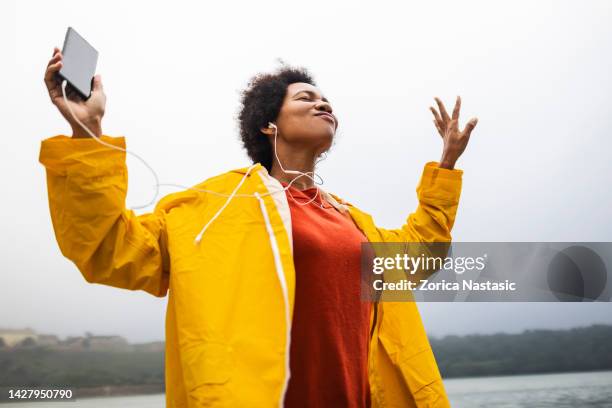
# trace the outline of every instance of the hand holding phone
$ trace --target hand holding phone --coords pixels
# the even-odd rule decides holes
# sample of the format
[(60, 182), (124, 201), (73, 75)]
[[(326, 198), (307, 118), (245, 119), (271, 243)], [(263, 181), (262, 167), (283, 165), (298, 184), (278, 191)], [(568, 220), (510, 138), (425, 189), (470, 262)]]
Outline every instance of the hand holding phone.
[[(68, 103), (77, 118), (97, 136), (102, 135), (101, 122), (105, 111), (106, 97), (104, 93), (100, 75), (93, 76), (91, 91), (89, 97), (85, 101), (83, 93), (87, 91), (81, 86), (80, 92), (74, 85), (77, 83), (66, 87)], [(91, 137), (87, 133), (73, 118), (63, 97), (61, 85), (62, 78), (57, 76), (64, 65), (64, 56), (56, 46), (48, 63), (44, 78), (51, 101), (58, 109), (62, 115), (69, 123), (73, 132), (73, 137)], [(74, 66), (68, 72), (74, 72)], [(71, 65), (75, 61), (68, 61)]]

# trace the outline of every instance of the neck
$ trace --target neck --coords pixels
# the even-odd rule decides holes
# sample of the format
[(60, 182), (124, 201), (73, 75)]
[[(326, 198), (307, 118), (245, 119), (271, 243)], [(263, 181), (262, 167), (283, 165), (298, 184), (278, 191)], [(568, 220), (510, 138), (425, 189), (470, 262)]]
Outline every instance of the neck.
[[(310, 173), (310, 177), (314, 177), (312, 172), (314, 171), (317, 153), (313, 151), (307, 151), (304, 149), (293, 149), (285, 144), (284, 146), (278, 145), (278, 158), (281, 160), (283, 168), (288, 171), (298, 171), (304, 173)], [(270, 174), (280, 182), (289, 183), (295, 179), (291, 185), (301, 190), (314, 187), (314, 183), (311, 178), (297, 174), (285, 173), (281, 168), (275, 156), (273, 154), (273, 162)]]

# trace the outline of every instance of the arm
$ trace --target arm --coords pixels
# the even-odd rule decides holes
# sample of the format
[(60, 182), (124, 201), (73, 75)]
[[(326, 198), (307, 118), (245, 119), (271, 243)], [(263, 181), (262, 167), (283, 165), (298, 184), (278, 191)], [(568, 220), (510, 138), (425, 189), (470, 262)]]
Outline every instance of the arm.
[(478, 122), (477, 118), (470, 119), (464, 129), (460, 131), (458, 125), (462, 99), (458, 96), (451, 116), (449, 116), (440, 98), (435, 98), (439, 111), (432, 107), (430, 109), (434, 116), (434, 124), (443, 141), (443, 150), (440, 162), (428, 162), (425, 166), (421, 179), (417, 187), (417, 194), (419, 201), (418, 209), (408, 217), (407, 221), (401, 229), (392, 230), (378, 229), (382, 242), (450, 242), (452, 230), (460, 197), (463, 171), (454, 168), (455, 164), (464, 151), (468, 143), (472, 132)]
[[(106, 99), (100, 76), (94, 76), (91, 96), (86, 102), (77, 95), (68, 93), (66, 100), (56, 76), (63, 63), (63, 56), (56, 46), (46, 68), (44, 80), (51, 101), (69, 124), (73, 132), (73, 137), (59, 136), (42, 141), (39, 160), (46, 168), (50, 211), (57, 241), (63, 254), (75, 263), (87, 281), (133, 290), (140, 289), (157, 296), (165, 296), (168, 289), (168, 259), (165, 234), (165, 216), (170, 207), (167, 200), (162, 200), (153, 213), (138, 216), (124, 206), (127, 189), (127, 170), (125, 164), (125, 152), (104, 146), (93, 139), (79, 123), (83, 124), (96, 136), (101, 138)], [(125, 148), (124, 139), (102, 136), (105, 142)]]
[[(396, 242), (404, 244), (384, 247), (384, 252), (390, 252), (378, 256), (393, 256), (398, 253), (418, 258), (421, 254), (429, 258), (439, 258), (444, 259), (448, 254), (452, 239), (451, 232), (457, 212), (462, 186), (462, 170), (439, 168), (437, 162), (428, 162), (424, 168), (422, 176), (416, 190), (419, 203), (416, 210), (408, 216), (406, 221), (400, 229), (388, 229), (376, 227), (381, 242)], [(416, 282), (426, 279), (440, 269), (431, 265), (427, 268), (422, 267), (412, 274), (408, 274), (403, 271), (390, 271), (384, 275), (387, 282), (409, 279)]]
[(461, 192), (463, 171), (458, 169), (447, 169), (439, 167), (437, 162), (428, 162), (425, 166), (419, 183), (416, 190), (419, 203), (416, 211), (409, 215), (404, 225), (398, 229), (391, 229), (377, 228), (381, 242), (451, 242), (451, 232), (455, 219)]
[[(169, 266), (165, 232), (165, 216), (170, 207), (165, 199), (160, 202), (153, 212), (138, 216), (132, 211), (126, 209), (124, 204), (127, 191), (127, 171), (124, 152), (103, 146), (91, 138), (71, 138), (64, 136), (57, 136), (42, 141), (39, 160), (46, 168), (50, 213), (57, 241), (63, 255), (73, 261), (87, 281), (132, 290), (140, 289), (159, 297), (165, 296), (168, 290)], [(124, 138), (102, 137), (105, 142), (125, 148)]]
[[(440, 242), (448, 244), (425, 244), (420, 246), (410, 245), (406, 246), (404, 253), (413, 256), (423, 254), (428, 257), (443, 258), (447, 256), (451, 240), (451, 232), (455, 219), (461, 191), (461, 185), (462, 171), (454, 169), (455, 163), (464, 151), (468, 143), (472, 132), (478, 122), (477, 118), (470, 119), (463, 130), (459, 130), (458, 126), (461, 104), (461, 99), (458, 95), (451, 117), (449, 116), (440, 98), (435, 98), (440, 112), (430, 107), (434, 117), (434, 124), (443, 141), (443, 150), (440, 162), (430, 162), (426, 164), (421, 180), (417, 188), (419, 203), (417, 210), (408, 217), (407, 221), (401, 229), (391, 230), (379, 229), (379, 233), (383, 242), (395, 241), (404, 242)], [(438, 270), (435, 266), (427, 268), (422, 268), (412, 275), (411, 279), (427, 278)]]

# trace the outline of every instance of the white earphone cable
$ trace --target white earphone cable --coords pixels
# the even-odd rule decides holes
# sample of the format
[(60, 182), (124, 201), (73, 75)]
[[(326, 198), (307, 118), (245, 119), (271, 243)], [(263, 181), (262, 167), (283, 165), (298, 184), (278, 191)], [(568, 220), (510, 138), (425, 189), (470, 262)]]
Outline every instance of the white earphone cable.
[(153, 168), (139, 155), (131, 151), (105, 142), (98, 137), (86, 126), (81, 122), (75, 114), (67, 98), (66, 89), (67, 81), (64, 79), (61, 85), (64, 101), (72, 117), (87, 133), (99, 143), (110, 148), (128, 153), (140, 160), (151, 172), (155, 180), (155, 195), (148, 203), (143, 205), (132, 207), (132, 209), (141, 209), (154, 204), (159, 194), (159, 187), (160, 185), (158, 176)]
[[(77, 118), (69, 102), (66, 92), (67, 81), (63, 80), (61, 86), (63, 97), (67, 107), (73, 119), (95, 140), (106, 147), (125, 152), (135, 157), (147, 167), (155, 179), (155, 193), (152, 199), (146, 204), (132, 207), (130, 209), (142, 209), (154, 204), (159, 196), (160, 186), (169, 186), (211, 194), (228, 198), (224, 204), (202, 229), (196, 238), (196, 244), (200, 241), (203, 234), (210, 225), (220, 214), (234, 197), (244, 197), (259, 198), (268, 195), (284, 192), (289, 189), (296, 180), (302, 177), (308, 177), (316, 184), (323, 184), (323, 180), (319, 175), (314, 172), (302, 172), (295, 170), (286, 170), (278, 157), (276, 147), (276, 142), (278, 130), (275, 124), (270, 123), (269, 125), (275, 128), (274, 151), (276, 159), (282, 171), (288, 174), (294, 174), (298, 176), (294, 178), (284, 188), (257, 195), (253, 194), (238, 194), (237, 192), (244, 182), (255, 165), (250, 166), (245, 174), (237, 186), (231, 194), (220, 193), (215, 191), (202, 189), (171, 183), (160, 183), (159, 178), (152, 166), (143, 158), (134, 152), (105, 142), (98, 137), (84, 124)], [(317, 194), (309, 201), (305, 203), (300, 203), (294, 199), (290, 192), (289, 194), (298, 205), (306, 205), (313, 202), (319, 192), (319, 188), (317, 186)], [(325, 157), (316, 161), (315, 165), (326, 158), (327, 154), (325, 152)], [(318, 183), (313, 176), (317, 177), (322, 181)]]

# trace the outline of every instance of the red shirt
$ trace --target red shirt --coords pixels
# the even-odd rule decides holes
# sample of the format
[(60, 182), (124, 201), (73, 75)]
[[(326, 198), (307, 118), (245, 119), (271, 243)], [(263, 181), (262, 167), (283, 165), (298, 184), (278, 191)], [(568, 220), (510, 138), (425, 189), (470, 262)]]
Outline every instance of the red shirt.
[(291, 375), (285, 399), (285, 407), (327, 408), (332, 407), (370, 407), (370, 398), (367, 371), (368, 346), (371, 302), (361, 301), (360, 284), (360, 261), (361, 243), (368, 241), (351, 219), (342, 214), (318, 195), (314, 202), (302, 205), (313, 197), (317, 190), (313, 188), (301, 191), (291, 186), (286, 192), (292, 218), (294, 260), (296, 276), (295, 302), (291, 334), (290, 357)]

